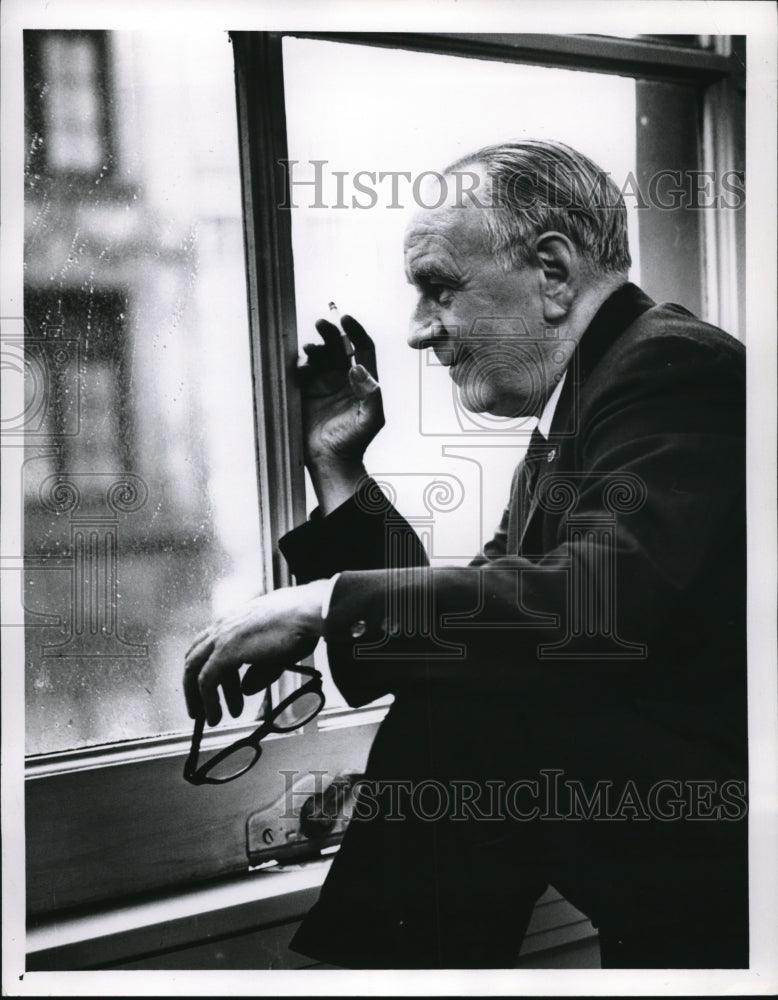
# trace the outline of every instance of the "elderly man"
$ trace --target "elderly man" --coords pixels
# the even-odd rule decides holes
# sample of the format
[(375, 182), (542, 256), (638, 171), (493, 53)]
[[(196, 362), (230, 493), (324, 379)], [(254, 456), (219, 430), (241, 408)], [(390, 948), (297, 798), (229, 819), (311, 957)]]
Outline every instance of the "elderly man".
[[(535, 901), (550, 883), (599, 926), (602, 964), (611, 967), (734, 967), (747, 966), (744, 358), (741, 344), (676, 305), (657, 305), (626, 279), (630, 263), (623, 201), (613, 183), (589, 160), (563, 144), (527, 141), (485, 148), (448, 168), (449, 178), (466, 171), (478, 185), (451, 184), (444, 204), (415, 214), (405, 236), (405, 268), (419, 295), (408, 343), (436, 351), (471, 412), (540, 418), (495, 536), (468, 568), (430, 568), (418, 539), (365, 473), (362, 453), (384, 422), (371, 342), (357, 322), (343, 319), (360, 363), (349, 368), (338, 329), (323, 321), (317, 325), (325, 343), (309, 347), (303, 378), (307, 462), (321, 507), (280, 544), (300, 585), (257, 599), (200, 635), (187, 655), (185, 690), (189, 712), (215, 724), (221, 716), (219, 689), (233, 715), (242, 708), (242, 693), (268, 682), (325, 638), (333, 677), (350, 704), (363, 704), (389, 692), (396, 696), (371, 749), (366, 776), (374, 809), (355, 814), (319, 899), (292, 946), (325, 962), (354, 967), (508, 967), (514, 965)], [(398, 809), (387, 793), (435, 782), (454, 806), (445, 814)], [(238, 670), (255, 663), (241, 684)]]

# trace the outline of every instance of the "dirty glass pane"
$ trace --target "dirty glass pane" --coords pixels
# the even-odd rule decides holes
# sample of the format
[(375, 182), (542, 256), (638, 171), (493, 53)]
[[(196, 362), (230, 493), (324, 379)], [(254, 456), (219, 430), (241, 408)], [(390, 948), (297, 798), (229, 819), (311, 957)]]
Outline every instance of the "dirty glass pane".
[[(423, 538), (434, 565), (466, 564), (495, 530), (507, 498), (511, 476), (524, 451), (535, 420), (507, 420), (464, 412), (448, 376), (429, 351), (414, 352), (405, 344), (414, 291), (407, 285), (402, 264), (403, 230), (419, 198), (424, 204), (435, 197), (419, 185), (425, 171), (438, 171), (464, 154), (490, 143), (521, 138), (559, 139), (587, 154), (624, 188), (636, 174), (635, 80), (610, 75), (307, 39), (285, 38), (283, 52), (290, 172), (299, 338), (302, 343), (318, 339), (313, 326), (331, 300), (361, 321), (376, 343), (387, 424), (368, 451), (366, 464)], [(634, 199), (627, 198), (634, 281), (639, 281), (637, 214)], [(608, 108), (600, 129), (592, 128), (596, 108)], [(340, 704), (337, 690), (327, 689), (328, 706)], [(308, 492), (309, 509), (316, 505), (312, 490)]]
[(26, 444), (24, 469), (27, 750), (33, 754), (189, 729), (180, 686), (183, 653), (197, 630), (235, 603), (261, 588), (262, 570), (232, 53), (225, 33), (29, 31), (25, 33), (26, 150), (25, 300)]

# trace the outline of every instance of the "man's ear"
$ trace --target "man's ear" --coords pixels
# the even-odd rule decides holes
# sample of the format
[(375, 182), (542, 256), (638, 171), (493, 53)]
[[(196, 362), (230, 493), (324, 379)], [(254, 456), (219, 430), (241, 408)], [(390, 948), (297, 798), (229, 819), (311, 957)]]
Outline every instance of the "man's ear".
[(537, 258), (540, 264), (539, 275), (544, 318), (549, 325), (559, 325), (565, 320), (576, 297), (580, 266), (579, 256), (576, 248), (570, 239), (563, 234), (555, 231), (550, 231), (542, 234), (537, 238), (535, 246)]

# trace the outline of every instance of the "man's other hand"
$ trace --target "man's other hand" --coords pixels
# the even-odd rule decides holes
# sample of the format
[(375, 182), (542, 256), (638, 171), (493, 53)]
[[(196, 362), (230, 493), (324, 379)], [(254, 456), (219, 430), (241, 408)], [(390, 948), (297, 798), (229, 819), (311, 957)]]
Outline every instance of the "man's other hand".
[[(300, 587), (283, 588), (251, 600), (198, 635), (185, 656), (184, 691), (188, 713), (192, 719), (204, 714), (209, 725), (216, 725), (222, 718), (219, 691), (221, 687), (227, 709), (234, 718), (243, 711), (243, 695), (255, 693), (276, 680), (283, 672), (313, 651), (322, 633), (322, 601), (330, 586), (328, 581), (321, 580)], [(245, 663), (251, 665), (241, 680), (240, 669)]]

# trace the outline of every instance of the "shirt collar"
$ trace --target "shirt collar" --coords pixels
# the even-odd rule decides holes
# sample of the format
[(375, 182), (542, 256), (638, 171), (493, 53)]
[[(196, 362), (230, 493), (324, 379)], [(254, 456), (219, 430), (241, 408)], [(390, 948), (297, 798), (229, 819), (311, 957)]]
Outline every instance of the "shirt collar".
[(546, 439), (548, 439), (554, 415), (560, 398), (567, 374), (567, 370), (565, 370), (551, 395), (547, 401), (539, 419), (537, 427), (538, 432)]

